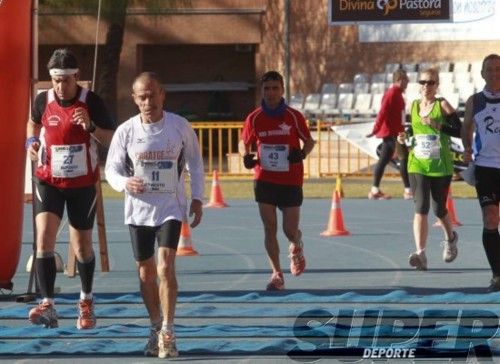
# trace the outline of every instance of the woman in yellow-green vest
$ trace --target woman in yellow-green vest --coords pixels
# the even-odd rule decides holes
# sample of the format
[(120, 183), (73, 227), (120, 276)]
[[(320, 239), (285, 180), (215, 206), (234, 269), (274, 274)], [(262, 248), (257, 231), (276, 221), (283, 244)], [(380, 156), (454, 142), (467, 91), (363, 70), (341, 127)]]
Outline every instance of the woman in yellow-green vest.
[(399, 135), (397, 141), (403, 145), (408, 137), (409, 145), (408, 168), (410, 183), (414, 197), (415, 215), (414, 213), (413, 227), (416, 251), (409, 256), (409, 264), (419, 270), (427, 270), (427, 260), (425, 252), (428, 233), (428, 215), (430, 208), (430, 201), (432, 198), (432, 208), (442, 227), (444, 236), (443, 247), (443, 260), (448, 263), (453, 261), (456, 257), (458, 252), (457, 247), (458, 235), (453, 229), (450, 217), (446, 207), (446, 201), (453, 172), (453, 163), (451, 151), (449, 146), (450, 136), (459, 137), (460, 133), (461, 123), (455, 110), (446, 99), (436, 96), (439, 83), (439, 73), (434, 69), (427, 69), (421, 73), (419, 79), (421, 98), (413, 101), (411, 108), (411, 125), (408, 131)]

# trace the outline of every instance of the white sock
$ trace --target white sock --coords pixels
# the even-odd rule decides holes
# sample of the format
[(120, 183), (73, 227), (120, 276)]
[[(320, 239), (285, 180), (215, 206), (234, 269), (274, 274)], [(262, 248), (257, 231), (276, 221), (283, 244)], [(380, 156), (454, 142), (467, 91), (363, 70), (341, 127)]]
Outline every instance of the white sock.
[(168, 323), (164, 321), (162, 324), (161, 328), (161, 332), (162, 331), (171, 335), (175, 334), (174, 333), (174, 324), (168, 324)]
[(374, 194), (378, 193), (380, 191), (379, 188), (380, 187), (372, 186), (371, 188), (371, 192)]
[(54, 306), (55, 303), (53, 298), (49, 298), (45, 297), (46, 298), (43, 298), (42, 302), (44, 303), (48, 303), (53, 306)]
[(92, 292), (88, 293), (84, 293), (82, 290), (80, 293), (80, 300), (91, 300), (93, 299), (93, 295)]
[(411, 188), (405, 188), (404, 191), (406, 193), (411, 193)]

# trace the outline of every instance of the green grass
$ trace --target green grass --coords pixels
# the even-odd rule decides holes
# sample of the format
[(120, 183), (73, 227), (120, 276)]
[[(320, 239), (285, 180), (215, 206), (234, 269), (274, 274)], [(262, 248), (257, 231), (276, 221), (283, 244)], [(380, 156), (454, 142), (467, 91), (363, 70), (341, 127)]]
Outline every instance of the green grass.
[[(253, 199), (253, 181), (249, 179), (236, 180), (232, 179), (220, 179), (220, 186), (224, 199)], [(304, 187), (304, 198), (331, 198), (336, 184), (335, 178), (325, 178), (323, 179), (313, 179), (305, 180)], [(341, 185), (344, 192), (344, 198), (366, 198), (371, 186), (371, 179), (365, 178), (354, 177), (350, 178), (342, 178)], [(381, 184), (381, 189), (395, 198), (402, 198), (403, 190), (402, 181), (398, 178), (384, 177)], [(475, 198), (476, 194), (475, 189), (462, 181), (452, 182), (452, 193), (454, 198)], [(106, 182), (102, 182), (103, 198), (123, 198), (122, 194), (112, 190)], [(207, 180), (205, 188), (205, 197), (209, 198), (211, 190), (211, 180)]]

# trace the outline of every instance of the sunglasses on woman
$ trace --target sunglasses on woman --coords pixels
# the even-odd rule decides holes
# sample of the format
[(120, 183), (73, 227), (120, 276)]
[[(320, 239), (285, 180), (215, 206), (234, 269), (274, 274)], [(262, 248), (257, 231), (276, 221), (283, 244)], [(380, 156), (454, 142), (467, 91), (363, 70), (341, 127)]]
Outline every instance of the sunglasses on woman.
[(420, 80), (417, 82), (421, 85), (426, 85), (433, 86), (437, 83), (436, 82), (435, 80)]

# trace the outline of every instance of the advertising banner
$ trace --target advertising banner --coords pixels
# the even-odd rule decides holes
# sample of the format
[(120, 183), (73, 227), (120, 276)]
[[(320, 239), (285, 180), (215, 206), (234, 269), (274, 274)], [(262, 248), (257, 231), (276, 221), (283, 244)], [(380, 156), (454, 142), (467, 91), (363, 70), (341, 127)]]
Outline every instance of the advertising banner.
[(329, 24), (336, 25), (375, 23), (442, 22), (451, 21), (452, 7), (452, 0), (329, 0)]
[(440, 24), (401, 24), (382, 24), (374, 25), (368, 24), (359, 26), (359, 42), (408, 42), (431, 41), (465, 41), (488, 40), (496, 40), (500, 39), (500, 28), (498, 25), (500, 22), (500, 1), (496, 0), (453, 0), (452, 15), (453, 22)]

